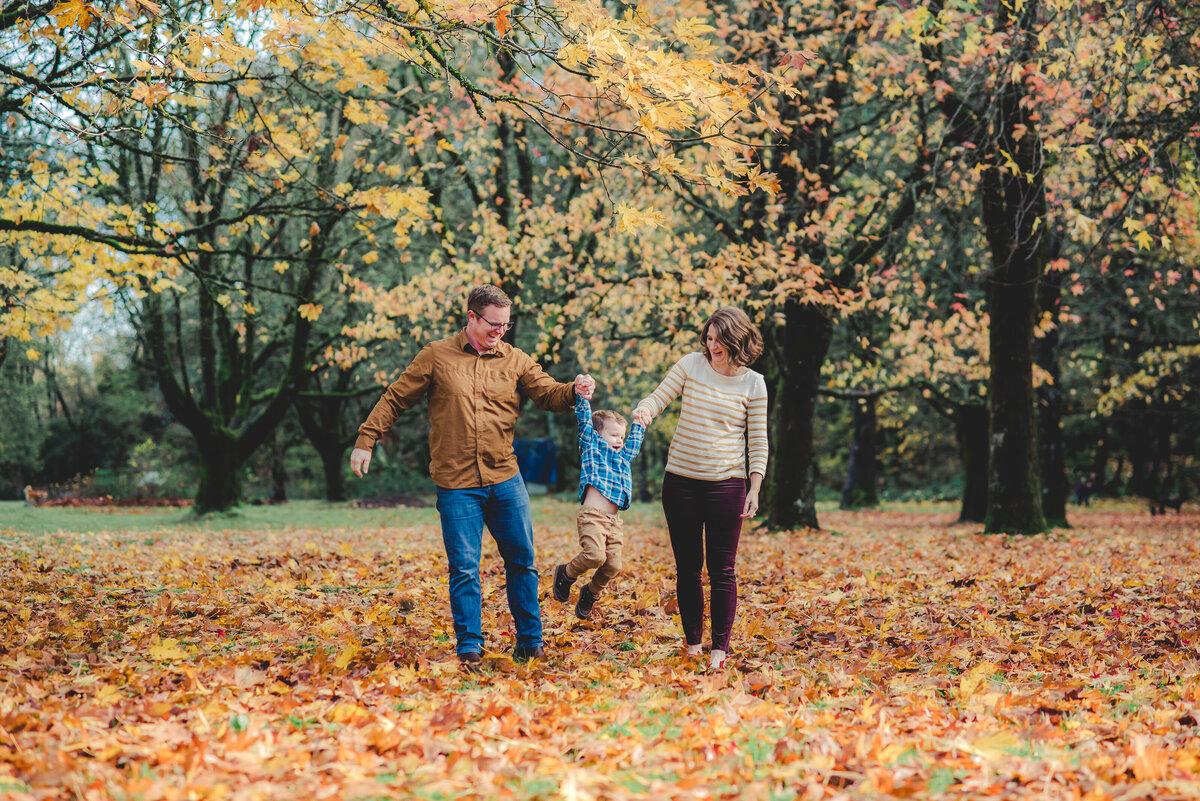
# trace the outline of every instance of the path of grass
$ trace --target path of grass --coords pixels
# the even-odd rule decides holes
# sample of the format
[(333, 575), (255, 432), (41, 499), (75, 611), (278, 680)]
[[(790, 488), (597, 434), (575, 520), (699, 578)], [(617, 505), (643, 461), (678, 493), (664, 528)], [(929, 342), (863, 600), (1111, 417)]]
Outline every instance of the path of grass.
[(275, 506), (244, 505), (231, 513), (197, 516), (189, 509), (158, 507), (27, 507), (21, 502), (0, 502), (0, 532), (45, 534), (59, 532), (119, 531), (134, 532), (164, 530), (249, 530), (304, 527), (313, 528), (425, 524), (436, 521), (437, 513), (432, 506), (421, 508), (400, 507), (381, 509), (358, 508), (349, 503), (336, 504), (317, 500), (300, 500)]

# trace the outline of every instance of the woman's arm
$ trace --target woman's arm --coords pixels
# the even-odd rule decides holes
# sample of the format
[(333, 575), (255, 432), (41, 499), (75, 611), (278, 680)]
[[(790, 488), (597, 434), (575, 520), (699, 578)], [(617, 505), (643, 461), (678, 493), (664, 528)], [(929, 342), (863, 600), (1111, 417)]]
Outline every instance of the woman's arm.
[(766, 473), (769, 445), (767, 423), (767, 395), (765, 382), (759, 377), (748, 399), (746, 415), (746, 438), (748, 457), (747, 473), (751, 474), (758, 473), (760, 477)]
[(759, 497), (761, 485), (763, 478), (762, 474), (756, 472), (750, 474), (749, 485), (747, 492), (741, 517), (746, 518), (752, 517), (757, 513), (759, 506)]
[(645, 409), (651, 419), (659, 415), (682, 391), (688, 375), (684, 366), (684, 357), (669, 370), (667, 375), (657, 388), (650, 395), (639, 402), (635, 408), (635, 417), (638, 409)]
[(749, 485), (742, 515), (743, 519), (752, 517), (758, 512), (760, 491), (768, 460), (767, 395), (765, 381), (759, 376), (748, 400), (746, 428), (748, 460)]

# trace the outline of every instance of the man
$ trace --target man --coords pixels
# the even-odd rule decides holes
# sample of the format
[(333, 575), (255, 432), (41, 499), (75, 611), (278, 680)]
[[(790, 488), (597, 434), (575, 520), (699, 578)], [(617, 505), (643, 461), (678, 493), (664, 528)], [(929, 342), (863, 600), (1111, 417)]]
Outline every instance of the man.
[(511, 300), (496, 286), (482, 285), (468, 295), (466, 327), (456, 335), (427, 345), (379, 400), (362, 426), (351, 456), (351, 470), (360, 477), (367, 473), (375, 441), (392, 427), (400, 412), (413, 406), (423, 395), (429, 394), (431, 476), (437, 488), (437, 502), (449, 568), (449, 591), (460, 662), (469, 670), (476, 669), (483, 651), (479, 568), (484, 524), (494, 538), (505, 565), (507, 595), (518, 637), (512, 657), (521, 661), (544, 656), (529, 498), (511, 442), (522, 397), (530, 399), (544, 410), (567, 412), (574, 408), (576, 393), (589, 398), (596, 383), (588, 376), (579, 374), (572, 385), (556, 382), (528, 355), (501, 339), (511, 327)]

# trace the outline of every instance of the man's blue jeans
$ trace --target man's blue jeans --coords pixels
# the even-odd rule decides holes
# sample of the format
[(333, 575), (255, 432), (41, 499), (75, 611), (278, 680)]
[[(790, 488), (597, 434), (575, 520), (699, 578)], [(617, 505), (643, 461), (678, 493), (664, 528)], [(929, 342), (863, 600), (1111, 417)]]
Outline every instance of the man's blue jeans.
[(482, 530), (485, 524), (496, 542), (505, 566), (508, 603), (515, 623), (518, 647), (531, 648), (543, 645), (538, 593), (538, 572), (535, 566), (530, 500), (522, 478), (519, 474), (499, 484), (476, 488), (454, 489), (437, 488), (437, 507), (440, 514), (444, 543), (449, 565), (449, 593), (457, 640), (457, 653), (482, 652), (484, 648), (481, 614), (481, 588), (479, 570), (482, 546)]

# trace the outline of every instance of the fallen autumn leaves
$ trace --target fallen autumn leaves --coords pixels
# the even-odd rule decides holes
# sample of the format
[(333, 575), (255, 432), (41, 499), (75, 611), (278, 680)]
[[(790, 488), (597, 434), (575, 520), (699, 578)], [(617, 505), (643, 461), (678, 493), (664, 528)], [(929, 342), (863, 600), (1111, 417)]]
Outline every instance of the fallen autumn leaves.
[(0, 531), (0, 798), (207, 798), (811, 798), (868, 796), (1105, 798), (1196, 797), (1200, 747), (1196, 518), (1096, 511), (1076, 515), (1076, 529), (1033, 538), (982, 537), (972, 527), (944, 526), (949, 513), (826, 514), (827, 531), (744, 535), (740, 559), (743, 598), (730, 670), (708, 675), (701, 660), (681, 656), (669, 547), (655, 509), (646, 507), (627, 518), (627, 570), (586, 623), (549, 597), (549, 567), (573, 552), (572, 504), (546, 500), (535, 508), (548, 658), (527, 666), (513, 664), (502, 568), (491, 544), (484, 551), (484, 609), (489, 651), (480, 676), (457, 671), (438, 529), (404, 526), (404, 510), (394, 513), (395, 527), (366, 529), (69, 534), (38, 536)]

